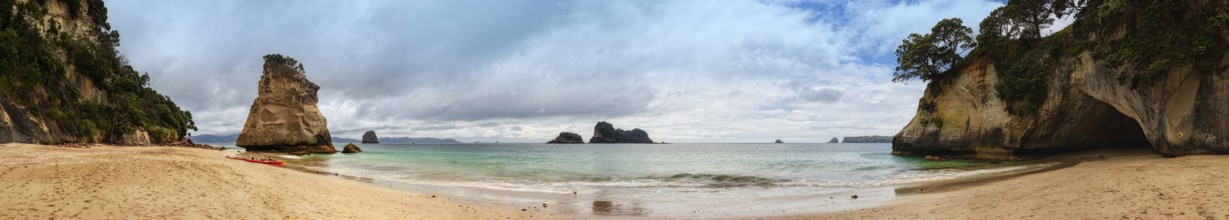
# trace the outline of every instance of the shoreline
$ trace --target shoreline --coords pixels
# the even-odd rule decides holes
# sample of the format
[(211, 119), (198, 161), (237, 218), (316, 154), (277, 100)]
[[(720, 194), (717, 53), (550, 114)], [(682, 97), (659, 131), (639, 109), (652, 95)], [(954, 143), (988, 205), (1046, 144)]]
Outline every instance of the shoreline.
[(1222, 181), (1229, 176), (1229, 157), (1222, 155), (1196, 155), (1173, 158), (1166, 158), (1147, 149), (1096, 149), (1051, 156), (1043, 161), (1067, 161), (1065, 165), (1014, 174), (974, 178), (957, 181), (941, 181), (900, 188), (898, 198), (886, 205), (839, 212), (804, 214), (775, 217), (767, 219), (1073, 219), (1111, 218), (1118, 219), (1157, 219), (1180, 218), (1229, 219), (1229, 211), (1218, 207), (1229, 207), (1229, 202), (1221, 199), (1229, 193), (1229, 185)]
[[(296, 218), (319, 219), (347, 218), (376, 219), (597, 219), (658, 218), (813, 219), (874, 219), (897, 218), (921, 219), (1116, 218), (1229, 218), (1229, 212), (1216, 209), (1229, 203), (1217, 199), (1229, 193), (1229, 185), (1218, 181), (1229, 175), (1229, 157), (1208, 155), (1166, 158), (1144, 149), (1104, 149), (1056, 155), (1031, 164), (1056, 164), (954, 179), (865, 188), (854, 188), (774, 198), (753, 204), (742, 204), (743, 211), (715, 209), (690, 212), (656, 212), (663, 204), (628, 207), (596, 200), (592, 195), (553, 195), (559, 200), (546, 209), (532, 192), (505, 192), (491, 189), (409, 184), (294, 167), (284, 168), (232, 160), (223, 157), (236, 151), (156, 146), (129, 147), (96, 145), (86, 148), (0, 143), (0, 149), (0, 198), (0, 218)], [(453, 195), (458, 191), (481, 194), (478, 200)], [(740, 202), (735, 197), (712, 204), (732, 204)], [(859, 199), (849, 199), (849, 194), (860, 195)]]
[(76, 148), (29, 144), (6, 143), (0, 147), (0, 195), (0, 219), (98, 218), (181, 219), (246, 219), (251, 218), (288, 219), (551, 219), (564, 217), (539, 212), (514, 210), (510, 208), (471, 206), (444, 197), (387, 188), (339, 178), (325, 178), (318, 175), (262, 164), (250, 163), (228, 159), (223, 156), (234, 152), (181, 147), (148, 146), (132, 147), (93, 145), (86, 148)]
[[(303, 158), (296, 156), (268, 153), (288, 159), (287, 167), (297, 171), (353, 181), (384, 188), (391, 188), (411, 192), (444, 195), (464, 204), (485, 207), (508, 207), (581, 218), (648, 218), (653, 219), (666, 218), (685, 219), (708, 218), (769, 218), (836, 213), (852, 210), (885, 206), (902, 202), (904, 197), (910, 195), (910, 190), (947, 188), (958, 190), (956, 186), (987, 181), (993, 179), (1001, 179), (1060, 169), (1076, 164), (1066, 162), (1043, 166), (1038, 165), (1054, 161), (1030, 161), (998, 166), (988, 165), (993, 168), (975, 168), (970, 170), (983, 170), (987, 172), (946, 179), (861, 187), (838, 187), (802, 194), (759, 198), (749, 203), (743, 198), (728, 197), (719, 199), (729, 201), (708, 202), (708, 206), (697, 206), (695, 202), (664, 204), (659, 203), (637, 204), (639, 202), (615, 201), (598, 198), (604, 192), (579, 190), (579, 194), (502, 189), (496, 186), (482, 186), (407, 182), (341, 173), (325, 168), (294, 162)], [(759, 188), (736, 188), (714, 188), (712, 192), (748, 191), (763, 190)], [(539, 204), (549, 204), (550, 209), (540, 208)], [(857, 199), (850, 198), (857, 194)]]

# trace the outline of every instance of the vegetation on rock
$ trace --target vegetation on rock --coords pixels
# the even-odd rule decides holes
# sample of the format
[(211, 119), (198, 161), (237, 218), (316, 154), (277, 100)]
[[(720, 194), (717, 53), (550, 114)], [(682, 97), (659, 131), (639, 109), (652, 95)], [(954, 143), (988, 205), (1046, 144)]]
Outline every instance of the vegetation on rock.
[[(87, 7), (80, 6), (83, 1), (32, 1), (0, 0), (0, 102), (11, 102), (24, 107), (34, 116), (59, 127), (63, 132), (75, 134), (77, 142), (95, 143), (100, 142), (114, 143), (123, 135), (139, 130), (146, 130), (154, 143), (174, 142), (186, 135), (189, 129), (196, 129), (190, 112), (181, 110), (172, 100), (149, 87), (150, 75), (138, 73), (116, 49), (119, 44), (119, 35), (106, 21), (106, 9), (101, 0), (90, 0)], [(86, 13), (95, 25), (85, 37), (59, 30), (59, 24), (53, 21), (46, 30), (40, 30), (33, 23), (41, 22), (49, 8), (48, 4), (68, 4), (70, 19), (82, 19), (79, 14)], [(106, 95), (100, 100), (84, 96), (74, 81), (83, 76)], [(87, 38), (90, 34), (97, 38)]]
[(288, 66), (294, 67), (294, 69), (301, 73), (306, 73), (303, 65), (295, 59), (291, 57), (275, 53), (273, 54), (267, 54), (262, 58), (268, 63), (275, 63), (284, 64)]
[[(961, 69), (959, 62), (964, 59), (956, 49), (977, 46), (968, 56), (988, 56), (999, 72), (998, 97), (1009, 103), (1008, 112), (1017, 115), (1026, 115), (1035, 112), (1048, 96), (1046, 82), (1053, 67), (1054, 57), (1070, 57), (1084, 51), (1090, 51), (1109, 68), (1119, 71), (1118, 81), (1133, 88), (1150, 85), (1163, 78), (1172, 68), (1191, 65), (1201, 72), (1223, 72), (1226, 67), (1217, 66), (1228, 47), (1218, 39), (1220, 28), (1229, 24), (1229, 6), (1201, 1), (1174, 1), (1158, 0), (1136, 1), (1114, 0), (1013, 0), (995, 10), (979, 24), (980, 29), (975, 41), (967, 39), (968, 28), (959, 25), (959, 19), (943, 19), (926, 35), (912, 34), (906, 38), (896, 52), (899, 65), (893, 79), (898, 82), (916, 78), (931, 82), (933, 87), (941, 87), (942, 83), (934, 84), (946, 74)], [(1050, 27), (1056, 18), (1073, 17), (1077, 20), (1069, 27), (1046, 37), (1042, 36), (1042, 30)], [(1137, 18), (1132, 20), (1111, 19), (1119, 17)]]
[[(1127, 146), (1150, 146), (1162, 155), (1219, 154), (1227, 152), (1223, 139), (1228, 129), (1214, 121), (1224, 117), (1226, 94), (1223, 90), (1229, 67), (1229, 2), (1212, 0), (1170, 1), (1156, 0), (1009, 0), (1006, 5), (995, 10), (979, 24), (976, 47), (950, 69), (930, 78), (926, 93), (919, 101), (917, 116), (894, 138), (893, 153), (900, 155), (943, 155), (994, 160), (1013, 160), (1078, 149)], [(1054, 18), (1075, 20), (1071, 25), (1049, 34)], [(937, 56), (906, 59), (937, 60), (951, 57)]]
[(546, 143), (551, 144), (584, 144), (583, 138), (578, 134), (570, 132), (561, 132), (556, 138)]
[(602, 121), (604, 122), (599, 122), (595, 125), (594, 134), (590, 139), (590, 143), (655, 143), (649, 137), (646, 131), (636, 128), (629, 131), (614, 128), (612, 124)]

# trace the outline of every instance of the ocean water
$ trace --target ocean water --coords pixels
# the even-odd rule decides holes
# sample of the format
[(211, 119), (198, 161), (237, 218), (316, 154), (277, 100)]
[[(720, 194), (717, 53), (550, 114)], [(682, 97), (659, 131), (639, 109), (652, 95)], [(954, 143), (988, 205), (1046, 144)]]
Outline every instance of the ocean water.
[(555, 213), (607, 216), (710, 217), (827, 211), (864, 207), (890, 200), (894, 195), (893, 187), (927, 181), (1028, 168), (1029, 164), (992, 164), (955, 161), (934, 162), (915, 157), (892, 156), (889, 144), (567, 144), (504, 144), (358, 144), (365, 152), (354, 154), (284, 156), (292, 166), (377, 184), (431, 194), (438, 194), (469, 202)]

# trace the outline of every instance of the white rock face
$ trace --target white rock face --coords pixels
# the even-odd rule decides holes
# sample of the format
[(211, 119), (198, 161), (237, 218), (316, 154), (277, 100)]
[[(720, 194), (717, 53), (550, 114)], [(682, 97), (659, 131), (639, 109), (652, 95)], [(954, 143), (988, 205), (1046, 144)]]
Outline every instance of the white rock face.
[(124, 145), (134, 146), (141, 145), (150, 145), (151, 143), (150, 138), (147, 131), (141, 130), (135, 130), (131, 133), (122, 135), (119, 144)]
[(1048, 96), (1034, 114), (1010, 115), (1005, 109), (1009, 104), (999, 99), (995, 90), (998, 81), (995, 69), (985, 57), (978, 57), (953, 80), (945, 82), (940, 90), (928, 89), (916, 116), (893, 140), (894, 155), (938, 155), (991, 160), (1016, 160), (1033, 153), (1041, 154), (1091, 148), (1122, 147), (1149, 147), (1166, 156), (1198, 154), (1229, 154), (1229, 124), (1223, 123), (1229, 108), (1229, 73), (1200, 73), (1188, 65), (1170, 69), (1166, 77), (1151, 85), (1133, 88), (1120, 82), (1117, 73), (1105, 68), (1103, 61), (1095, 60), (1091, 52), (1085, 52), (1077, 56), (1059, 58), (1047, 82)]
[(253, 104), (242, 132), (236, 141), (236, 145), (254, 151), (304, 152), (311, 153), (336, 153), (326, 121), (317, 106), (317, 92), (319, 87), (307, 79), (304, 73), (290, 65), (266, 60), (259, 86), (259, 95)]

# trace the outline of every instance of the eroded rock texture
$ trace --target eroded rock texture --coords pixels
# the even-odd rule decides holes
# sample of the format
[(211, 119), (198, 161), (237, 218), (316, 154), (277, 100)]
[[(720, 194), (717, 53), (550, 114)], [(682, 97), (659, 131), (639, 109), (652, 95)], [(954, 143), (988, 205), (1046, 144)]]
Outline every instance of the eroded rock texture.
[(236, 145), (254, 151), (298, 152), (319, 153), (335, 153), (326, 120), (317, 107), (317, 92), (319, 87), (307, 79), (305, 74), (292, 63), (287, 63), (266, 59), (262, 76), (259, 85), (259, 96), (253, 103), (246, 123), (236, 142)]

